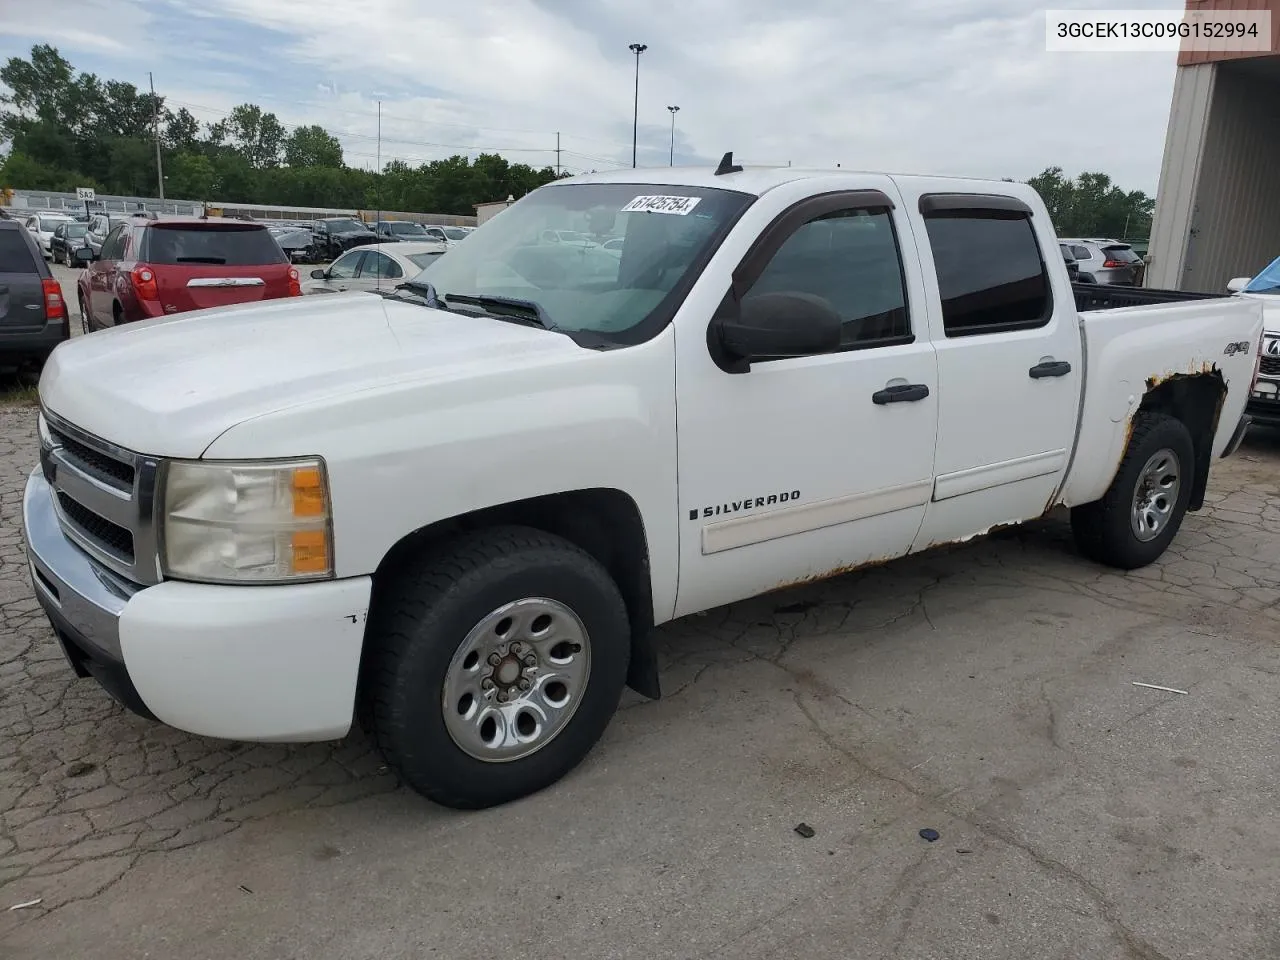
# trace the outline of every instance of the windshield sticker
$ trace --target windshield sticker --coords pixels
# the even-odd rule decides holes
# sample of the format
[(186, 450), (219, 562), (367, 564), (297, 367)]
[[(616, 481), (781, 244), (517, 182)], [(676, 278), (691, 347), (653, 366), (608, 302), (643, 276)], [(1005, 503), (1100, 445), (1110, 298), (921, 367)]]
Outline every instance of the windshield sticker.
[(650, 196), (637, 196), (623, 207), (621, 212), (641, 212), (670, 214), (682, 216), (689, 215), (702, 198), (694, 197), (648, 195)]

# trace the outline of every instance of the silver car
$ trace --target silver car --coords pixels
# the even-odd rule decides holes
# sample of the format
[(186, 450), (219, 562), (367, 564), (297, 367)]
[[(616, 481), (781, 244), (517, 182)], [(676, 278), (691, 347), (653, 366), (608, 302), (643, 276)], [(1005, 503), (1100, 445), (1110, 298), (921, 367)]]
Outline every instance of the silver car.
[(1096, 238), (1080, 239), (1063, 239), (1059, 242), (1069, 247), (1078, 264), (1080, 281), (1100, 284), (1136, 286), (1140, 280), (1143, 262), (1130, 245), (1117, 240)]

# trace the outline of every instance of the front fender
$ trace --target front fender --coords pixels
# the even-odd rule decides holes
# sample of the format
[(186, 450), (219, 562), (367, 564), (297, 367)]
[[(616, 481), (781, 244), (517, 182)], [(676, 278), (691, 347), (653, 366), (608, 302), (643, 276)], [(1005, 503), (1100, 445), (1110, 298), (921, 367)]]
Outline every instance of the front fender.
[(521, 368), (498, 368), (451, 381), (415, 382), (333, 398), (259, 417), (229, 429), (204, 452), (205, 459), (230, 459), (314, 455), (325, 457), (331, 483), (336, 571), (339, 577), (371, 575), (391, 548), (408, 533), (465, 514), (541, 496), (593, 488), (618, 490), (631, 497), (639, 509), (649, 550), (655, 623), (669, 619), (674, 608), (678, 552), (673, 341), (668, 332), (645, 344), (604, 352), (582, 349)]

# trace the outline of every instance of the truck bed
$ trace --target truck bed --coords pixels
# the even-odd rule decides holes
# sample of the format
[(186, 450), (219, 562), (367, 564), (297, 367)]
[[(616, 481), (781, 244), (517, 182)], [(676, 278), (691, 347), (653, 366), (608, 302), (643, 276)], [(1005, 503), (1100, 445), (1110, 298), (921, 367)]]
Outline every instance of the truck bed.
[(1230, 294), (1179, 291), (1162, 289), (1072, 282), (1072, 286), (1077, 310), (1081, 312), (1197, 300), (1228, 298)]

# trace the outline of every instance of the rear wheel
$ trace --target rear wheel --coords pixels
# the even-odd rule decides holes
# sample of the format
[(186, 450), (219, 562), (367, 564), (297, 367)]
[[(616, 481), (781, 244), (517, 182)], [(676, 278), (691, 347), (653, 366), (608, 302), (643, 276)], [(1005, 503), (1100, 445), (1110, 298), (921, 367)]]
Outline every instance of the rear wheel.
[(1152, 563), (1163, 554), (1181, 526), (1190, 496), (1195, 464), (1193, 439), (1184, 423), (1166, 414), (1144, 413), (1136, 417), (1128, 448), (1108, 492), (1097, 502), (1073, 508), (1071, 518), (1074, 537), (1080, 552), (1098, 562), (1122, 569), (1134, 569)]
[(520, 798), (554, 783), (576, 766), (601, 736), (617, 706), (625, 680), (629, 654), (629, 627), (625, 603), (607, 572), (593, 557), (561, 538), (526, 528), (508, 527), (470, 533), (405, 568), (381, 590), (370, 620), (369, 651), (361, 684), (365, 718), (387, 760), (414, 789), (442, 805), (467, 809), (482, 808)]

